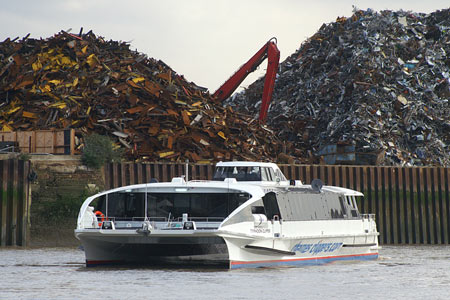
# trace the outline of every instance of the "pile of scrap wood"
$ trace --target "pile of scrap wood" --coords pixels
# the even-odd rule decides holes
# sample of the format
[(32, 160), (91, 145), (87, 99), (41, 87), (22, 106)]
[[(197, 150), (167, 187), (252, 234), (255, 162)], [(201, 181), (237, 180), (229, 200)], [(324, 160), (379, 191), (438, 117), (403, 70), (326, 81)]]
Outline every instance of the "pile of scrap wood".
[[(21, 131), (76, 128), (80, 136), (95, 132), (113, 137), (119, 146), (126, 148), (128, 157), (136, 160), (213, 161), (234, 159), (253, 160), (276, 160), (283, 149), (283, 143), (277, 139), (270, 128), (260, 125), (255, 118), (239, 114), (215, 102), (206, 89), (189, 82), (164, 63), (132, 50), (126, 42), (108, 41), (90, 32), (74, 34), (63, 31), (48, 39), (34, 39), (27, 37), (20, 39), (7, 39), (0, 43), (0, 131)], [(82, 147), (82, 138), (78, 143)]]

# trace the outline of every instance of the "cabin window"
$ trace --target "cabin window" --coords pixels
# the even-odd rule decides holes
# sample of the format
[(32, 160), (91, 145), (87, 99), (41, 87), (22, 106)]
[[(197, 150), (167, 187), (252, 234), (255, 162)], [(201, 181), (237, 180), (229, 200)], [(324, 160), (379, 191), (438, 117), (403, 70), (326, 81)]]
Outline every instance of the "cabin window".
[(117, 192), (115, 193), (107, 194), (107, 204), (106, 201), (106, 197), (102, 196), (97, 205), (95, 210), (99, 210), (106, 214), (107, 217), (113, 217), (119, 220), (124, 220), (141, 219), (145, 217), (145, 195), (146, 194), (142, 193)]
[(280, 178), (281, 181), (285, 181), (286, 179), (282, 172), (278, 169), (275, 171), (275, 176), (279, 178)]
[(275, 181), (274, 178), (272, 169), (267, 167), (263, 167), (262, 170), (262, 181)]
[(358, 210), (355, 198), (355, 196), (346, 196), (346, 198), (348, 205), (350, 209), (351, 216), (354, 217), (358, 217)]
[(245, 193), (159, 193), (148, 193), (148, 217), (153, 218), (168, 218), (170, 213), (171, 218), (181, 218), (183, 213), (187, 213), (191, 217), (201, 218), (212, 217), (225, 218), (234, 210), (243, 203), (249, 199), (249, 194)]
[(338, 217), (341, 218), (342, 218), (346, 217), (347, 213), (346, 204), (345, 206), (345, 201), (344, 197), (339, 197), (339, 202), (341, 210), (341, 212)]
[(257, 166), (246, 166), (240, 167), (234, 166), (232, 167), (217, 167), (214, 175), (212, 180), (221, 181), (227, 178), (234, 178), (238, 181), (261, 181), (261, 168)]
[(322, 193), (310, 194), (312, 193), (297, 192), (294, 190), (289, 191), (291, 192), (281, 193), (277, 195), (282, 215), (285, 221), (295, 221), (318, 220), (340, 219), (345, 218), (346, 211), (344, 206), (345, 204), (338, 196), (334, 194)]
[(148, 193), (147, 198), (147, 215), (145, 213), (145, 193), (117, 192), (101, 196), (93, 202), (95, 209), (104, 213), (108, 218), (112, 218), (116, 220), (143, 220), (146, 216), (153, 218), (168, 218), (170, 213), (170, 218), (181, 218), (183, 213), (187, 213), (191, 217), (199, 217), (203, 218), (210, 217), (225, 218), (234, 210), (248, 200), (251, 196), (247, 193), (152, 193)]

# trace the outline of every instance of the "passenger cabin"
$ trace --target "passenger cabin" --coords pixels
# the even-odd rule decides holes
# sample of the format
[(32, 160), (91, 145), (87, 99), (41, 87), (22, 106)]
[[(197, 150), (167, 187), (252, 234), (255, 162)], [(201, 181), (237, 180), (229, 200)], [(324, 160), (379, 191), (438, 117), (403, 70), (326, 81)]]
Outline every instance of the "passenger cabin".
[[(163, 227), (169, 224), (188, 220), (197, 222), (197, 229), (206, 228), (216, 228), (231, 214), (251, 198), (250, 186), (258, 190), (261, 195), (235, 214), (234, 220), (247, 220), (256, 216), (263, 217), (267, 220), (300, 221), (360, 218), (355, 198), (363, 194), (352, 190), (337, 187), (308, 185), (302, 185), (300, 181), (288, 181), (276, 164), (270, 163), (242, 162), (221, 162), (216, 165), (213, 180), (218, 183), (214, 185), (195, 181), (186, 182), (181, 178), (174, 178), (171, 184), (167, 183), (130, 186), (117, 189), (94, 196), (89, 205), (96, 208), (92, 211), (99, 211), (109, 220), (114, 222), (116, 228), (138, 228), (146, 220)], [(228, 189), (224, 182), (227, 178), (229, 182), (246, 183), (249, 187)]]

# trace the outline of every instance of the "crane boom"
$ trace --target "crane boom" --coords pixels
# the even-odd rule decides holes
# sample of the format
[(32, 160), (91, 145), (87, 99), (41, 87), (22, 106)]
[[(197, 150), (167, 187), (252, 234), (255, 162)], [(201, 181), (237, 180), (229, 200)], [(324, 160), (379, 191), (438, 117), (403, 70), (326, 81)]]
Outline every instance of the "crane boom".
[(276, 45), (276, 39), (272, 38), (228, 79), (212, 96), (221, 101), (223, 101), (229, 97), (235, 91), (245, 78), (259, 66), (263, 62), (265, 58), (268, 58), (268, 63), (265, 78), (262, 101), (260, 111), (259, 119), (263, 124), (265, 121), (267, 116), (267, 112), (272, 96), (280, 57), (280, 53)]

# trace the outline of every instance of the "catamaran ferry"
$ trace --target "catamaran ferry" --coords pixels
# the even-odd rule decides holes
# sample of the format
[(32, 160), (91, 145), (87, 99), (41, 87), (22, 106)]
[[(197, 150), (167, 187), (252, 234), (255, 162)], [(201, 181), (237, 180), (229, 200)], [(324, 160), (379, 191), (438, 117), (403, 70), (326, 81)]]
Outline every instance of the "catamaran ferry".
[(231, 268), (313, 265), (345, 260), (360, 260), (377, 259), (379, 250), (377, 229), (374, 214), (359, 214), (356, 200), (364, 195), (360, 192), (335, 186), (325, 186), (318, 180), (314, 180), (311, 185), (305, 185), (298, 181), (288, 181), (276, 164), (256, 162), (221, 162), (216, 165), (213, 181), (186, 180), (182, 177), (173, 178), (171, 182), (158, 182), (126, 186), (102, 192), (86, 199), (82, 205), (78, 217), (75, 235), (81, 242), (84, 248), (87, 266), (111, 264), (196, 264), (220, 266)]

